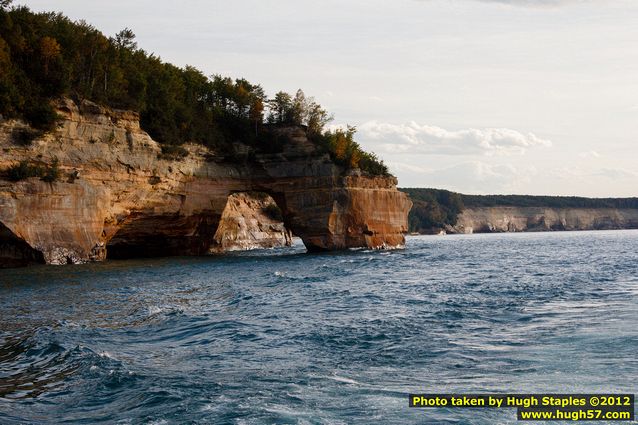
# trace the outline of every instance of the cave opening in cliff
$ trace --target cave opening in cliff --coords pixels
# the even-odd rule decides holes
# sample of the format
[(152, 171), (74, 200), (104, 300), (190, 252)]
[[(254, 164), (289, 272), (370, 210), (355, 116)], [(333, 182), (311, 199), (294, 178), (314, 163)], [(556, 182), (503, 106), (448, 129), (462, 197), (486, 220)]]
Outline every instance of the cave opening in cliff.
[(151, 258), (152, 257), (202, 255), (206, 253), (209, 244), (213, 237), (219, 218), (211, 214), (196, 214), (190, 215), (168, 214), (152, 215), (139, 213), (130, 217), (121, 226), (107, 244), (107, 259)]
[(278, 202), (271, 194), (261, 191), (249, 191), (245, 192), (234, 192), (229, 195), (214, 237), (215, 245), (211, 248), (211, 252), (219, 252), (288, 247), (292, 245), (293, 234), (285, 222), (285, 210), (280, 205), (282, 199)]
[(44, 264), (45, 260), (42, 252), (34, 249), (6, 226), (0, 223), (0, 268), (26, 266), (30, 264)]
[(291, 247), (293, 240), (293, 233), (286, 224), (285, 199), (262, 191), (244, 191), (230, 193), (221, 212), (208, 212), (191, 215), (167, 214), (161, 215), (137, 214), (127, 218), (107, 244), (107, 259), (117, 259), (142, 258), (187, 255), (203, 255), (246, 250)]

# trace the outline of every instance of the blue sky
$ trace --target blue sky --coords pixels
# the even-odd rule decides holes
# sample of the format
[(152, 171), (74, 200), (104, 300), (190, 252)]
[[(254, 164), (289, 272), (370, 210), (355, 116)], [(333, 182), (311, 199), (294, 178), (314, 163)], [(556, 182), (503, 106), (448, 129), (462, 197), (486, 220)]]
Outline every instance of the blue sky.
[(162, 1), (127, 1), (91, 2), (75, 0), (39, 1), (20, 1), (35, 10), (58, 10), (74, 19), (84, 19), (110, 36), (126, 26), (136, 33), (139, 46), (177, 65), (194, 65), (208, 74), (219, 73), (260, 83), (268, 92), (304, 90), (336, 115), (333, 125), (356, 125), (361, 145), (379, 154), (398, 177), (401, 186), (444, 188), (469, 193), (511, 193), (598, 196), (638, 196), (638, 24), (638, 2), (631, 0), (358, 0), (308, 1), (304, 0)]

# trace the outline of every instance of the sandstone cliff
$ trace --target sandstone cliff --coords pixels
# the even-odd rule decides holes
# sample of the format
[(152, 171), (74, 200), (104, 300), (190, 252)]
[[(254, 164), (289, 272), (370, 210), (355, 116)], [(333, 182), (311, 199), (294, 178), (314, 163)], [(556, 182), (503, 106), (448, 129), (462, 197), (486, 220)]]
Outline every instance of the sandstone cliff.
[(218, 252), (290, 246), (292, 242), (292, 236), (290, 230), (286, 229), (281, 216), (281, 211), (272, 197), (262, 192), (252, 193), (236, 193), (229, 196), (226, 206), (222, 214), (214, 237), (215, 246), (211, 247), (211, 252)]
[(450, 233), (518, 232), (525, 231), (580, 230), (593, 230), (616, 229), (638, 228), (638, 209), (588, 208), (554, 208), (532, 207), (481, 207), (466, 209), (459, 215), (455, 226), (449, 226), (446, 230)]
[(62, 178), (54, 182), (46, 182), (34, 176), (14, 183), (0, 176), (0, 257), (4, 265), (44, 262), (53, 264), (76, 263), (114, 258), (165, 255), (201, 255), (218, 249), (223, 238), (216, 231), (230, 194), (241, 192), (256, 191), (268, 193), (281, 209), (286, 228), (301, 237), (308, 250), (329, 250), (353, 247), (395, 247), (403, 245), (411, 203), (405, 194), (396, 190), (396, 179), (392, 177), (369, 177), (353, 174), (347, 175), (307, 140), (302, 128), (287, 129), (290, 139), (282, 153), (258, 155), (254, 160), (241, 164), (228, 162), (200, 145), (185, 145), (189, 156), (175, 160), (162, 155), (161, 147), (140, 128), (137, 114), (127, 111), (110, 110), (88, 102), (78, 106), (69, 100), (62, 100), (57, 109), (62, 118), (56, 131), (39, 138), (26, 147), (16, 144), (15, 133), (25, 125), (15, 121), (0, 122), (0, 170), (5, 170), (24, 160), (45, 166), (57, 158)]

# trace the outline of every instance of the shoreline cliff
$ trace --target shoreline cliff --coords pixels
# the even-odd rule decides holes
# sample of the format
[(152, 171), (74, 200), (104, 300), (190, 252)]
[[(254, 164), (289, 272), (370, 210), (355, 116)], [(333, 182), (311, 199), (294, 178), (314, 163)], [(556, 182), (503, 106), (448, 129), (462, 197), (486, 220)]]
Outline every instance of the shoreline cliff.
[(409, 232), (427, 234), (452, 233), (535, 232), (541, 231), (638, 229), (638, 198), (590, 198), (571, 196), (490, 195), (468, 195), (440, 189), (422, 188), (402, 188), (411, 198), (414, 205), (409, 214)]
[(445, 226), (446, 233), (482, 233), (515, 232), (564, 231), (587, 230), (605, 230), (638, 229), (638, 209), (598, 208), (567, 208), (497, 206), (499, 207), (474, 207), (465, 209), (458, 217), (455, 226)]
[[(55, 130), (23, 145), (16, 142), (16, 135), (30, 130), (22, 121), (11, 120), (0, 122), (0, 147), (3, 151), (0, 167), (5, 173), (0, 179), (0, 257), (5, 267), (33, 263), (62, 264), (144, 256), (199, 255), (225, 250), (218, 227), (230, 196), (236, 193), (259, 192), (270, 196), (280, 209), (285, 228), (301, 238), (309, 251), (332, 250), (354, 247), (385, 248), (403, 246), (411, 203), (407, 195), (396, 189), (396, 178), (389, 176), (367, 176), (356, 170), (345, 171), (309, 140), (301, 126), (280, 129), (288, 141), (280, 153), (259, 153), (249, 160), (230, 162), (204, 146), (187, 144), (177, 156), (168, 154), (140, 127), (138, 113), (112, 109), (86, 101), (78, 105), (66, 97), (55, 106), (61, 118)], [(11, 182), (5, 171), (19, 165), (57, 173), (54, 179), (30, 177)]]

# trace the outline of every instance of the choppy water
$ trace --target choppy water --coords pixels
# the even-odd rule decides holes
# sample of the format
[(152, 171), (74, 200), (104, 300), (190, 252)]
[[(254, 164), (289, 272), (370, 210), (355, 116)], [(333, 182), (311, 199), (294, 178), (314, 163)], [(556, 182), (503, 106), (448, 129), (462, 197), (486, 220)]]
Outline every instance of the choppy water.
[(354, 251), (331, 254), (305, 254), (302, 247), (212, 258), (176, 258), (110, 262), (83, 266), (43, 267), (0, 271), (0, 423), (73, 423), (332, 424), (371, 423), (494, 424), (515, 422), (515, 410), (409, 410), (408, 392), (638, 392), (638, 231), (482, 235), (410, 238), (405, 251)]

